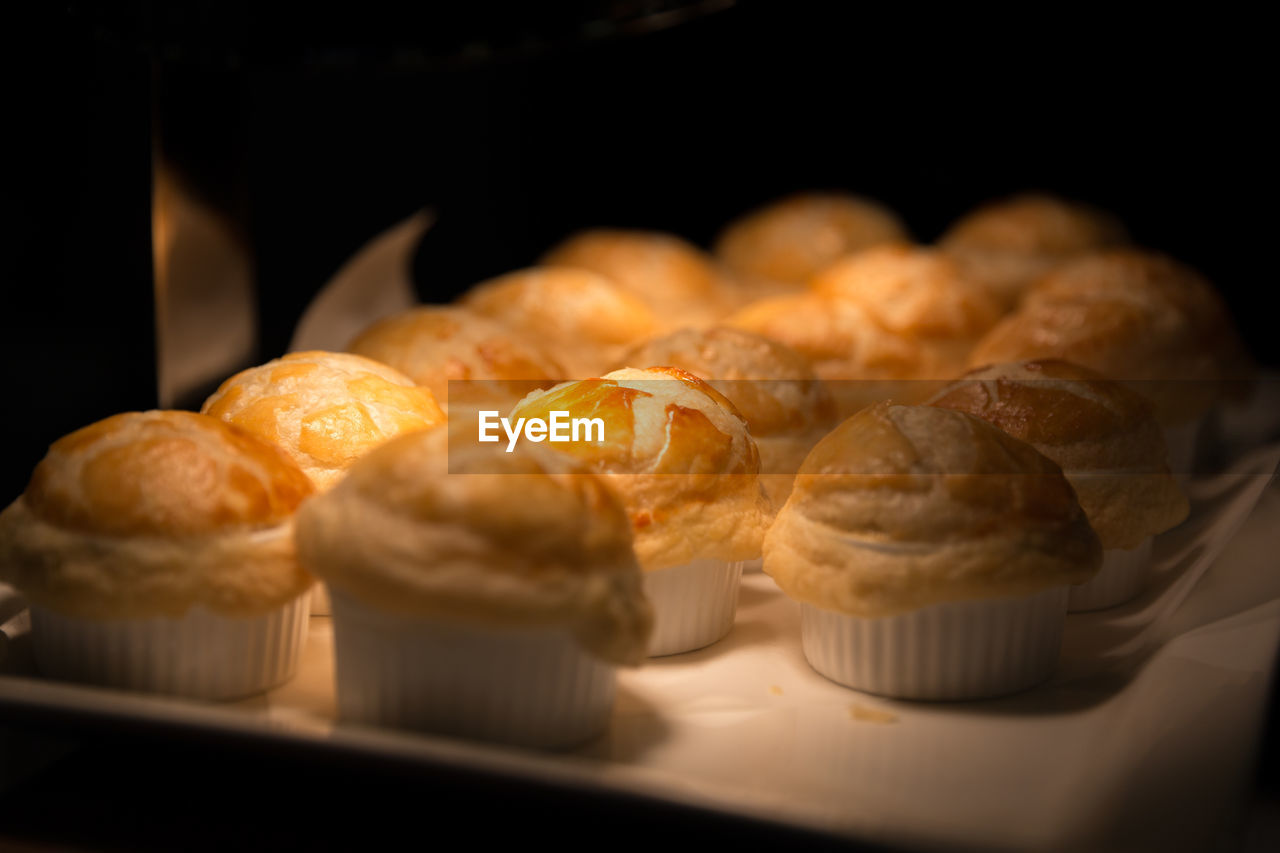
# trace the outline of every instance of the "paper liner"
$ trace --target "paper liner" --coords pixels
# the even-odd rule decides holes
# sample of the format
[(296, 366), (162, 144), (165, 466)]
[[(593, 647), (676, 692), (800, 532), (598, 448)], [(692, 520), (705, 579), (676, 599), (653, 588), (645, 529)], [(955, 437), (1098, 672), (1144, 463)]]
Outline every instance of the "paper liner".
[(644, 573), (644, 590), (654, 609), (655, 623), (649, 647), (649, 656), (663, 656), (690, 651), (710, 645), (725, 636), (732, 627), (736, 612), (739, 586), (744, 563), (709, 559), (699, 559), (683, 565)]
[(206, 700), (227, 700), (259, 693), (287, 682), (295, 673), (307, 633), (310, 591), (283, 606), (260, 616), (226, 616), (196, 605), (182, 618), (119, 619), (101, 621), (69, 617), (38, 606), (31, 606), (32, 650), (38, 667), (44, 675), (63, 680)]
[(870, 693), (905, 699), (957, 700), (989, 697), (1020, 691), (1049, 678), (1056, 665), (1064, 626), (1068, 587), (1057, 587), (1031, 596), (938, 604), (894, 616), (872, 619), (854, 617), (801, 604), (802, 645), (807, 660), (817, 672), (838, 683)]
[(742, 573), (745, 574), (758, 573), (763, 571), (763, 558), (759, 557), (751, 560), (743, 561), (742, 566)]
[(1103, 562), (1099, 571), (1089, 582), (1071, 587), (1069, 597), (1068, 612), (1099, 610), (1119, 605), (1133, 598), (1143, 589), (1149, 576), (1152, 539), (1148, 539), (1132, 550), (1113, 549), (1105, 551)]
[(608, 725), (615, 695), (616, 669), (588, 654), (565, 628), (503, 628), (457, 624), (386, 614), (331, 589), (338, 714), (343, 721), (418, 730), (540, 748), (559, 748), (579, 744), (602, 732)]

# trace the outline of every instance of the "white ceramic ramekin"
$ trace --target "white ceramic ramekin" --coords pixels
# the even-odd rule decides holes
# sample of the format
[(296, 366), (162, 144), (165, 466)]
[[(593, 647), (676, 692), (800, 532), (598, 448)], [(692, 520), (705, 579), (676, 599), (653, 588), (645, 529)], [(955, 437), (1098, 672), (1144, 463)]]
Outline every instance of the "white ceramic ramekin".
[(1105, 551), (1101, 568), (1089, 582), (1071, 587), (1068, 606), (1069, 613), (1104, 609), (1122, 604), (1136, 596), (1145, 585), (1149, 576), (1152, 541), (1150, 537), (1132, 550), (1112, 549)]
[(863, 691), (895, 698), (937, 700), (959, 700), (991, 697), (1023, 690), (1049, 678), (1057, 664), (1069, 590), (1064, 585), (1025, 597), (943, 603), (888, 617), (860, 618), (801, 604), (802, 643), (805, 656), (815, 670), (833, 681)]
[(320, 581), (316, 581), (311, 588), (311, 615), (316, 616), (331, 616), (331, 608), (327, 585)]
[(307, 633), (310, 591), (283, 606), (258, 616), (226, 616), (197, 605), (181, 618), (95, 620), (66, 616), (40, 606), (31, 606), (31, 643), (37, 666), (44, 675), (63, 680), (206, 700), (228, 700), (259, 693), (286, 682), (295, 674)]
[(539, 748), (560, 748), (576, 745), (599, 734), (607, 727), (615, 695), (616, 669), (587, 653), (565, 628), (501, 628), (405, 617), (376, 610), (330, 587), (334, 634), (338, 711), (342, 721), (411, 729)]
[(645, 572), (643, 578), (644, 590), (654, 609), (655, 623), (648, 654), (655, 657), (681, 653), (705, 647), (724, 637), (733, 626), (743, 563), (709, 559), (699, 559), (683, 565)]

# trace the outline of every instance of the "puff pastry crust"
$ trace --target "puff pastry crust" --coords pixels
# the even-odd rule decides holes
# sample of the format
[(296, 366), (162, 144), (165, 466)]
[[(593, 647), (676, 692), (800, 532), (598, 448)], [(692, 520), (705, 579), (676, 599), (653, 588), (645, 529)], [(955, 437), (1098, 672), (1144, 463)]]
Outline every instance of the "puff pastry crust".
[[(395, 368), (419, 385), (427, 387), (447, 412), (451, 405), (496, 404), (505, 409), (536, 387), (545, 387), (567, 377), (567, 369), (524, 334), (467, 309), (455, 306), (425, 305), (379, 320), (355, 338), (347, 349)], [(458, 389), (466, 398), (449, 401), (449, 381), (467, 381), (467, 386)]]
[(892, 333), (909, 337), (925, 352), (922, 357), (933, 372), (954, 375), (963, 369), (970, 350), (980, 337), (994, 325), (1001, 315), (1000, 307), (983, 288), (964, 276), (955, 262), (933, 250), (897, 242), (853, 254), (820, 271), (810, 282), (811, 289), (820, 294), (853, 302), (866, 311), (877, 324)]
[(645, 656), (653, 615), (642, 590), (641, 572), (632, 552), (630, 526), (624, 509), (602, 480), (564, 456), (525, 446), (510, 454), (450, 444), (444, 427), (405, 435), (382, 446), (358, 462), (335, 489), (308, 502), (297, 519), (299, 556), (305, 565), (334, 588), (386, 612), (502, 626), (567, 625), (587, 651), (616, 664), (638, 664)]
[(797, 288), (806, 285), (813, 275), (843, 256), (878, 244), (909, 239), (906, 228), (892, 211), (877, 202), (846, 193), (810, 192), (791, 195), (742, 216), (727, 225), (714, 244), (714, 255), (733, 273), (749, 281), (772, 282)]
[(968, 373), (930, 400), (928, 404), (967, 412), (1028, 443), (1061, 466), (1105, 549), (1131, 549), (1186, 519), (1189, 503), (1169, 470), (1163, 434), (1148, 402), (1139, 394), (1092, 371), (1059, 360), (1041, 360), (992, 366)]
[(746, 421), (760, 453), (761, 480), (775, 506), (780, 506), (789, 492), (792, 479), (808, 451), (836, 424), (835, 400), (804, 357), (787, 346), (763, 336), (732, 327), (716, 326), (703, 329), (685, 329), (651, 340), (630, 350), (624, 358), (629, 365), (670, 365), (694, 373), (729, 398)]
[(1124, 245), (1129, 242), (1125, 228), (1114, 216), (1088, 205), (1040, 194), (1023, 194), (983, 205), (956, 221), (939, 241), (940, 247), (958, 262), (966, 275), (985, 285), (1007, 310), (1013, 308), (1026, 290), (1040, 277), (1063, 262), (1093, 251)]
[(543, 265), (581, 268), (596, 272), (647, 304), (665, 329), (710, 323), (728, 309), (723, 280), (711, 258), (699, 248), (674, 235), (658, 232), (616, 229), (591, 229), (574, 234), (550, 250), (541, 260)]
[(0, 515), (0, 578), (16, 586), (30, 600), (68, 615), (100, 619), (182, 615), (196, 603), (227, 614), (264, 613), (300, 595), (313, 582), (296, 561), (293, 537), (293, 513), (314, 488), (282, 450), (241, 429), (205, 415), (176, 411), (150, 411), (118, 414), (73, 432), (55, 442), (35, 469), (26, 491)]
[(791, 496), (764, 540), (764, 568), (791, 598), (825, 609), (861, 617), (887, 616), (943, 602), (1022, 595), (1088, 580), (1101, 564), (1101, 546), (1071, 488), (1057, 465), (1030, 446), (970, 415), (944, 409), (879, 403), (844, 422), (813, 449), (802, 467)]
[(430, 390), (415, 386), (411, 379), (382, 363), (352, 354), (309, 351), (293, 353), (241, 372), (228, 379), (203, 403), (202, 412), (235, 424), (283, 448), (321, 490), (330, 487), (355, 460), (379, 444), (401, 433), (442, 423), (445, 417)]
[(1252, 370), (1222, 300), (1210, 283), (1195, 271), (1163, 255), (1135, 249), (1117, 249), (1087, 255), (1056, 268), (1026, 293), (1019, 309), (999, 322), (976, 346), (969, 359), (972, 367), (1042, 358), (1064, 359), (1094, 370), (1111, 379), (1129, 381), (1155, 404), (1158, 419), (1165, 425), (1189, 422), (1204, 413), (1230, 386), (1223, 383), (1246, 382)]
[(612, 281), (590, 270), (548, 266), (516, 271), (481, 283), (467, 292), (460, 301), (464, 307), (519, 330), (522, 334), (557, 343), (556, 355), (570, 372), (560, 379), (583, 378), (598, 375), (615, 361), (626, 346), (654, 334), (659, 326), (658, 320), (643, 300), (615, 285)]
[(572, 417), (600, 417), (604, 423), (604, 441), (555, 445), (559, 449), (582, 460), (590, 470), (608, 475), (610, 486), (620, 495), (630, 515), (637, 556), (646, 571), (684, 564), (699, 558), (743, 560), (759, 557), (762, 537), (771, 515), (768, 501), (759, 484), (759, 454), (742, 417), (728, 399), (694, 375), (673, 367), (616, 370), (600, 378), (567, 383), (530, 395), (512, 410), (511, 417), (548, 417), (551, 411), (568, 411)]

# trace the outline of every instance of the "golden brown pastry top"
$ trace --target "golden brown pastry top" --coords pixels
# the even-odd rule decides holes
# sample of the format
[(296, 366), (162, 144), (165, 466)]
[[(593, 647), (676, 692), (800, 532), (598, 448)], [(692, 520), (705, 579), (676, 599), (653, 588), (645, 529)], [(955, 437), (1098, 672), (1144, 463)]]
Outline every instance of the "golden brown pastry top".
[(1128, 237), (1122, 224), (1114, 216), (1087, 205), (1039, 194), (1023, 194), (983, 205), (955, 222), (939, 241), (941, 248), (957, 260), (966, 273), (990, 288), (1006, 308), (1012, 308), (1026, 289), (1053, 267), (1078, 255), (1127, 243)]
[(1112, 379), (1131, 381), (1155, 404), (1158, 418), (1164, 425), (1188, 422), (1203, 413), (1223, 391), (1222, 382), (1248, 376), (1248, 361), (1220, 297), (1202, 275), (1160, 254), (1137, 250), (1117, 249), (1088, 255), (1056, 268), (1026, 293), (1019, 310), (1003, 319), (979, 343), (969, 357), (973, 366), (1042, 358), (1060, 358), (1088, 367)]
[(730, 399), (747, 422), (753, 438), (807, 433), (817, 429), (825, 432), (834, 426), (835, 410), (830, 393), (816, 375), (809, 361), (785, 344), (745, 330), (726, 326), (713, 326), (700, 329), (685, 329), (652, 339), (630, 349), (623, 357), (623, 363), (631, 365), (671, 365), (697, 375)]
[(791, 496), (765, 538), (764, 568), (790, 597), (819, 607), (861, 617), (881, 617), (949, 601), (1024, 595), (1088, 580), (1101, 564), (1101, 547), (1059, 466), (1028, 445), (965, 413), (930, 407), (896, 406), (881, 402), (850, 418), (819, 443), (804, 462)]
[(457, 389), (476, 400), (500, 403), (504, 409), (536, 387), (542, 387), (567, 377), (566, 368), (546, 353), (539, 343), (529, 340), (523, 333), (469, 310), (454, 306), (424, 305), (381, 320), (361, 333), (349, 346), (349, 350), (389, 365), (427, 389), (449, 409), (449, 381), (468, 381), (468, 385)]
[(906, 229), (894, 213), (876, 202), (845, 193), (829, 192), (809, 192), (792, 195), (744, 215), (727, 226), (716, 242), (713, 253), (734, 273), (745, 277), (802, 286), (815, 274), (844, 255), (882, 243), (910, 239)]
[(708, 323), (725, 311), (725, 298), (719, 274), (709, 256), (695, 246), (676, 236), (658, 232), (602, 228), (583, 231), (571, 236), (550, 250), (541, 260), (543, 265), (581, 268), (597, 272), (647, 304), (654, 312), (661, 327), (668, 328)]
[(904, 335), (892, 332), (879, 325), (863, 307), (849, 300), (839, 299), (812, 292), (759, 300), (739, 310), (725, 321), (727, 325), (753, 332), (785, 344), (809, 360), (816, 373), (824, 379), (887, 379), (932, 375), (934, 367), (917, 343)]
[(809, 291), (798, 294), (761, 300), (745, 307), (724, 321), (728, 325), (747, 330), (778, 341), (794, 349), (809, 360), (818, 376), (826, 382), (842, 419), (875, 402), (890, 398), (902, 403), (921, 401), (937, 390), (939, 381), (952, 379), (961, 371), (944, 347), (927, 346), (920, 338), (889, 330), (875, 320), (869, 311), (854, 301)]
[(553, 347), (558, 358), (571, 373), (560, 379), (579, 378), (596, 375), (612, 363), (624, 347), (655, 333), (660, 323), (643, 300), (619, 287), (603, 276), (590, 270), (567, 267), (540, 266), (514, 272), (483, 282), (469, 290), (459, 301), (464, 307), (519, 330), (523, 334)]
[(551, 411), (568, 411), (571, 417), (601, 418), (604, 441), (557, 444), (553, 447), (581, 459), (593, 471), (607, 474), (630, 513), (639, 563), (647, 570), (671, 567), (702, 558), (744, 561), (759, 556), (760, 542), (770, 511), (760, 486), (758, 450), (741, 415), (723, 395), (692, 374), (672, 367), (615, 370), (602, 378), (566, 383), (528, 396), (509, 416), (549, 418)]
[(408, 431), (442, 423), (445, 417), (429, 389), (415, 386), (412, 380), (385, 364), (354, 354), (309, 351), (293, 353), (241, 372), (226, 380), (203, 405), (202, 412), (233, 423), (283, 448), (320, 489), (327, 488), (340, 477), (355, 459), (389, 438)]
[(293, 557), (292, 526), (293, 512), (314, 489), (310, 481), (279, 448), (216, 418), (188, 412), (153, 411), (118, 414), (60, 438), (36, 467), (26, 491), (0, 515), (0, 578), (14, 584), (32, 601), (74, 615), (102, 618), (180, 614), (196, 603), (227, 612), (252, 612), (269, 609), (301, 593), (311, 582)]
[(915, 338), (933, 353), (940, 363), (962, 368), (971, 346), (1000, 318), (1001, 308), (983, 288), (964, 276), (954, 262), (938, 251), (896, 242), (847, 256), (818, 272), (810, 282), (811, 289), (818, 293), (855, 302), (872, 316), (875, 321), (891, 332)]
[(1028, 443), (1061, 466), (1105, 548), (1130, 548), (1184, 520), (1188, 512), (1188, 501), (1169, 471), (1163, 434), (1147, 400), (1135, 392), (1082, 367), (1058, 360), (1040, 360), (991, 366), (971, 372), (948, 386), (928, 402), (932, 405), (967, 412)]
[(335, 489), (307, 503), (298, 519), (298, 548), (303, 563), (337, 591), (385, 612), (497, 626), (567, 626), (588, 651), (613, 663), (636, 664), (644, 658), (653, 616), (644, 595), (625, 511), (603, 482), (563, 455), (540, 452), (538, 446), (522, 446), (509, 455), (473, 445), (450, 446), (445, 428), (437, 428), (396, 438), (364, 457)]

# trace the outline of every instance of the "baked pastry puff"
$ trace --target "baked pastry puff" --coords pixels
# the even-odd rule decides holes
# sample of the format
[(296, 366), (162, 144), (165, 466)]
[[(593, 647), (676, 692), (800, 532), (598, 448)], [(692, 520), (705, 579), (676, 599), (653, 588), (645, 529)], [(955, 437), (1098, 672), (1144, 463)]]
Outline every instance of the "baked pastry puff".
[[(491, 405), (504, 410), (535, 388), (548, 386), (567, 377), (566, 368), (545, 352), (540, 343), (525, 337), (523, 333), (462, 307), (426, 304), (380, 320), (359, 334), (347, 348), (352, 352), (371, 358), (397, 369), (419, 385), (426, 387), (451, 415), (460, 406), (469, 409)], [(455, 399), (450, 400), (450, 381), (455, 382)]]
[(599, 273), (648, 305), (664, 330), (688, 326), (708, 324), (728, 311), (723, 281), (712, 259), (699, 248), (676, 236), (660, 232), (614, 229), (591, 229), (574, 234), (550, 250), (539, 262), (544, 265), (580, 268)]
[(673, 365), (696, 375), (730, 399), (746, 421), (760, 454), (761, 481), (775, 508), (783, 505), (795, 474), (807, 453), (836, 423), (836, 410), (831, 394), (804, 357), (782, 343), (733, 327), (715, 326), (702, 329), (686, 329), (650, 340), (630, 350), (623, 358), (624, 363)]
[(1099, 609), (1123, 603), (1142, 591), (1148, 575), (1151, 538), (1183, 521), (1190, 511), (1187, 499), (1169, 469), (1164, 436), (1145, 397), (1094, 372), (1063, 361), (1043, 360), (990, 366), (971, 372), (942, 390), (928, 404), (969, 413), (1030, 444), (1062, 467), (1104, 549), (1104, 563), (1096, 578), (1070, 592), (1069, 610)]
[(916, 341), (881, 327), (864, 308), (854, 302), (813, 292), (763, 299), (745, 306), (723, 321), (726, 325), (758, 334), (786, 345), (809, 360), (816, 374), (825, 381), (836, 403), (839, 417), (845, 419), (873, 402), (891, 398), (907, 401), (922, 399), (932, 390), (913, 387), (912, 378), (933, 373), (926, 354)]
[(343, 720), (428, 730), (538, 747), (564, 747), (588, 739), (607, 727), (615, 695), (616, 665), (635, 665), (645, 658), (652, 622), (624, 508), (601, 480), (566, 457), (529, 444), (510, 454), (486, 452), (477, 446), (451, 446), (444, 428), (436, 428), (399, 437), (364, 457), (335, 489), (307, 503), (298, 521), (300, 559), (329, 584), (333, 602), (338, 710)]
[(566, 383), (529, 395), (512, 410), (511, 418), (549, 418), (551, 411), (566, 411), (573, 417), (589, 415), (603, 419), (603, 441), (579, 441), (556, 446), (585, 462), (590, 469), (605, 474), (626, 505), (632, 521), (637, 556), (645, 570), (661, 569), (704, 557), (735, 561), (756, 558), (769, 516), (768, 503), (758, 482), (759, 454), (745, 421), (728, 399), (694, 374), (672, 367), (614, 370), (602, 378)]
[(766, 536), (764, 569), (790, 597), (818, 607), (860, 617), (884, 617), (939, 603), (1023, 595), (1089, 580), (1100, 564), (1102, 547), (1061, 468), (1031, 447), (972, 415), (939, 408), (878, 403), (844, 422), (815, 447), (800, 470), (792, 495)]
[(1062, 467), (1104, 549), (1130, 549), (1187, 518), (1188, 502), (1169, 470), (1163, 436), (1148, 401), (1137, 393), (1090, 370), (1059, 360), (1046, 359), (989, 366), (969, 372), (940, 391), (927, 404), (967, 412), (1030, 444)]
[(233, 698), (265, 690), (290, 678), (295, 670), (305, 632), (311, 578), (295, 559), (293, 512), (314, 491), (311, 482), (279, 448), (216, 418), (177, 410), (121, 413), (73, 432), (54, 443), (34, 471), (25, 492), (0, 514), (0, 579), (17, 587), (31, 606), (33, 651), (41, 672), (56, 678), (207, 699)]
[(817, 374), (828, 383), (843, 418), (874, 402), (889, 398), (902, 403), (919, 402), (938, 389), (937, 380), (951, 379), (963, 371), (970, 348), (999, 317), (998, 307), (984, 291), (964, 278), (953, 263), (933, 250), (896, 243), (869, 249), (844, 257), (815, 275), (806, 292), (753, 302), (729, 317), (725, 324), (761, 334), (792, 347), (811, 361)]
[(802, 467), (789, 500), (778, 515), (764, 542), (764, 569), (787, 595), (800, 603), (802, 648), (810, 666), (833, 681), (861, 690), (902, 698), (970, 700), (1028, 688), (1050, 676), (1058, 659), (1070, 586), (1091, 579), (1101, 564), (1102, 548), (1060, 467), (1037, 450), (971, 415), (947, 409), (878, 403), (844, 422), (815, 447)]
[(956, 260), (966, 275), (989, 289), (1006, 311), (1014, 308), (1024, 292), (1040, 277), (1061, 263), (1090, 252), (1124, 245), (1129, 242), (1125, 228), (1114, 216), (1088, 205), (1040, 194), (1022, 194), (982, 205), (955, 222), (939, 241), (940, 248)]
[(1000, 318), (1000, 307), (980, 285), (965, 277), (955, 263), (937, 251), (897, 242), (852, 254), (819, 271), (810, 281), (810, 289), (817, 293), (854, 302), (871, 315), (875, 322), (889, 331), (917, 341), (923, 352), (921, 369), (928, 372), (915, 378), (946, 378), (963, 370), (972, 345)]
[(1211, 284), (1197, 272), (1161, 254), (1135, 249), (1116, 249), (1087, 255), (1056, 268), (1028, 290), (1019, 309), (1001, 320), (978, 344), (969, 357), (972, 366), (1054, 357), (1087, 367), (1111, 379), (1127, 381), (1154, 403), (1157, 417), (1166, 428), (1199, 419), (1215, 401), (1247, 379), (1252, 370), (1222, 300)]
[(306, 567), (329, 584), (333, 594), (351, 597), (386, 613), (503, 628), (556, 624), (568, 627), (584, 649), (612, 663), (634, 665), (642, 660), (651, 620), (649, 608), (640, 591), (640, 572), (631, 548), (630, 527), (625, 510), (603, 481), (567, 455), (542, 452), (538, 445), (522, 445), (517, 452), (493, 454), (473, 446), (450, 446), (447, 429), (435, 428), (391, 441), (360, 461), (340, 487), (308, 503), (298, 521), (299, 552)]
[(311, 482), (280, 449), (216, 418), (178, 410), (121, 413), (78, 430), (56, 441), (34, 471), (25, 492), (0, 515), (0, 573), (32, 602), (90, 619), (180, 614), (197, 603), (227, 613), (248, 613), (277, 605), (302, 593), (312, 581), (293, 558), (292, 523), (294, 510), (314, 491)]
[(310, 351), (290, 354), (236, 374), (225, 381), (205, 402), (201, 411), (241, 427), (283, 448), (320, 490), (330, 487), (358, 457), (385, 441), (401, 433), (443, 423), (445, 418), (430, 389), (415, 386), (411, 379), (382, 363), (354, 354)]
[(909, 234), (900, 220), (891, 210), (872, 200), (841, 192), (805, 192), (788, 196), (744, 215), (728, 224), (717, 239), (713, 251), (718, 260), (743, 283), (743, 288), (759, 298), (804, 287), (815, 274), (845, 255), (883, 243), (910, 240)]
[(649, 655), (678, 654), (715, 643), (732, 629), (743, 563), (760, 557), (761, 542), (771, 516), (769, 502), (758, 481), (759, 455), (742, 417), (728, 399), (694, 375), (673, 367), (616, 370), (600, 378), (567, 383), (531, 395), (514, 408), (510, 417), (551, 419), (553, 412), (565, 412), (570, 417), (599, 418), (603, 434), (557, 446), (586, 463), (587, 469), (604, 474), (626, 507), (632, 524), (635, 551), (644, 572), (644, 587), (655, 608), (655, 628), (649, 644)]
[(524, 335), (555, 343), (557, 358), (569, 372), (561, 379), (594, 377), (609, 368), (624, 348), (655, 333), (660, 323), (643, 300), (619, 287), (603, 276), (589, 270), (566, 267), (545, 266), (516, 271), (478, 284), (459, 299), (462, 306), (518, 330)]

